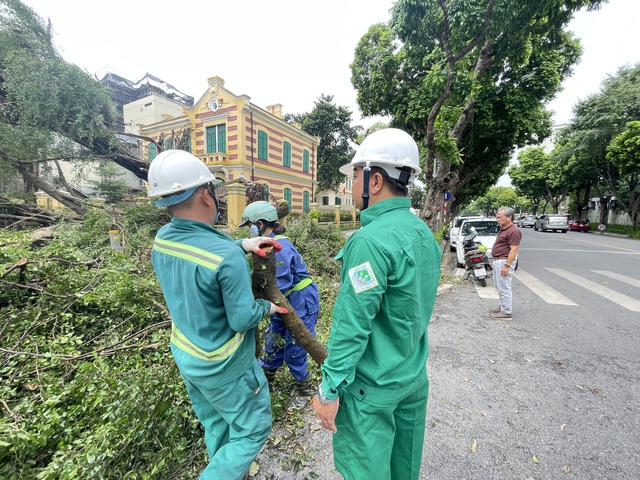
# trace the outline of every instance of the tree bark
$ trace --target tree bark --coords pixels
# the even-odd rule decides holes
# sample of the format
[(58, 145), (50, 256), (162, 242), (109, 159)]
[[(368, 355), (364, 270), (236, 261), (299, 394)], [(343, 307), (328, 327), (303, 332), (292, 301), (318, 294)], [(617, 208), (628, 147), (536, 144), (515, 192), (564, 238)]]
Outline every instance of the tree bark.
[(23, 201), (13, 200), (0, 196), (0, 222), (5, 228), (17, 226), (21, 227), (44, 226), (48, 226), (63, 220), (78, 220), (82, 217), (76, 216), (72, 216), (43, 209), (27, 203)]
[[(253, 261), (252, 287), (255, 298), (260, 298), (268, 300), (279, 306), (287, 309), (289, 313), (285, 315), (281, 314), (278, 315), (283, 321), (286, 327), (291, 333), (294, 338), (309, 354), (318, 365), (322, 365), (327, 356), (327, 351), (325, 347), (315, 339), (286, 298), (279, 289), (276, 280), (276, 267), (275, 252), (271, 248), (265, 259), (252, 253)], [(257, 355), (262, 353), (261, 345), (257, 345), (256, 351)], [(259, 335), (256, 335), (256, 340), (258, 341)]]
[(29, 181), (35, 188), (35, 190), (41, 189), (55, 199), (80, 215), (84, 215), (87, 210), (87, 205), (80, 199), (70, 194), (65, 194), (46, 181), (30, 172), (21, 164), (14, 162), (11, 164), (16, 168), (26, 181)]

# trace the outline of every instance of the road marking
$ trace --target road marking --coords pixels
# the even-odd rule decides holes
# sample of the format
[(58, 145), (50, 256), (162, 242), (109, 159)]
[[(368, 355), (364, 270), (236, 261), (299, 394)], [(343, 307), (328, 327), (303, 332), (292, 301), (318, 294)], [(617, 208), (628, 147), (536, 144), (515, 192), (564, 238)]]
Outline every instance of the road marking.
[[(480, 298), (489, 299), (499, 299), (499, 295), (492, 282), (489, 281), (490, 277), (491, 276), (487, 276), (487, 286), (485, 287), (480, 286), (476, 280), (472, 280), (475, 288)], [(462, 277), (465, 273), (465, 268), (457, 268), (455, 274), (457, 276)]]
[(629, 252), (638, 253), (640, 253), (640, 251), (632, 249), (621, 247), (614, 246), (612, 245), (602, 244), (597, 242), (579, 239), (575, 239), (576, 241), (590, 244), (595, 245), (622, 250)]
[(635, 251), (631, 250), (622, 252), (606, 250), (587, 250), (581, 249), (547, 248), (521, 248), (518, 252), (527, 251), (546, 251), (544, 252), (553, 251), (567, 252), (588, 253), (602, 253), (609, 254), (632, 255), (640, 255), (640, 251)]
[(615, 272), (595, 270), (591, 270), (592, 272), (612, 278), (636, 287), (640, 288), (640, 280), (615, 273)]
[(487, 282), (487, 286), (483, 287), (475, 280), (473, 283), (480, 298), (487, 299), (495, 299), (499, 300), (499, 295), (497, 291), (492, 282)]
[(547, 268), (545, 269), (572, 282), (598, 295), (608, 299), (618, 304), (629, 311), (640, 312), (640, 301), (639, 301), (596, 283), (561, 269), (551, 268)]
[(515, 277), (547, 303), (563, 305), (578, 306), (578, 304), (574, 302), (567, 297), (561, 294), (544, 283), (532, 275), (521, 269), (518, 269), (514, 274)]

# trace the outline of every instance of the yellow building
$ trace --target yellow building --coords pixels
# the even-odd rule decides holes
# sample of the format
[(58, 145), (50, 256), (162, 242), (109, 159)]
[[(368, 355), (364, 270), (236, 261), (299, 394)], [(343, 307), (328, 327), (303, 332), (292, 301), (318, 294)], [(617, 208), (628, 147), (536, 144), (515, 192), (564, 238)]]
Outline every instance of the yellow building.
[[(143, 143), (149, 160), (155, 158), (160, 144), (162, 150), (170, 148), (182, 148), (189, 151), (201, 159), (216, 176), (227, 182), (242, 178), (267, 185), (270, 194), (278, 200), (288, 200), (291, 211), (309, 211), (317, 183), (317, 163), (316, 159), (318, 139), (302, 131), (299, 126), (286, 123), (282, 118), (282, 105), (272, 105), (264, 109), (251, 103), (248, 95), (236, 95), (226, 89), (224, 80), (219, 77), (208, 78), (208, 89), (192, 107), (182, 105), (182, 116), (164, 115), (163, 120), (146, 125), (137, 124), (140, 134), (154, 141)], [(244, 205), (244, 188), (232, 184), (227, 187), (229, 195), (228, 215), (230, 224), (238, 225)]]

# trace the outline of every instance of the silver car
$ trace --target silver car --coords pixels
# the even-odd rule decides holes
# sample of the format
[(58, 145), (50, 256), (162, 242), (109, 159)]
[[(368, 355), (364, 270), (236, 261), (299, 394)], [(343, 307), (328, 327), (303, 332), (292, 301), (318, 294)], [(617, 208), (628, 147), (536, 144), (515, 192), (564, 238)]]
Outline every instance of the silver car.
[(540, 230), (544, 232), (550, 230), (554, 232), (559, 231), (565, 233), (569, 231), (569, 226), (567, 216), (562, 214), (545, 214), (540, 216), (537, 220), (534, 228), (536, 231)]
[(537, 217), (534, 215), (527, 215), (522, 217), (517, 220), (517, 226), (521, 228), (527, 227), (534, 228), (536, 223)]

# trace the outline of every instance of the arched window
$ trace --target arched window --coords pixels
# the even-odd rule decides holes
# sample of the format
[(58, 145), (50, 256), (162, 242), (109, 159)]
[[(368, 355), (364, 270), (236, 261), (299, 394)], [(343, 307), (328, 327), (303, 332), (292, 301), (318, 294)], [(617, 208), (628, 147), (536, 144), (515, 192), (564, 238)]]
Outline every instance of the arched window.
[(304, 150), (303, 153), (303, 172), (309, 172), (309, 152), (308, 150)]
[(258, 133), (258, 159), (264, 160), (268, 160), (268, 136), (266, 132), (259, 130)]
[(292, 211), (292, 193), (290, 188), (285, 188), (284, 191), (284, 200), (288, 202), (289, 207), (289, 211)]
[(290, 143), (285, 141), (283, 144), (283, 166), (286, 167), (291, 167), (291, 145)]
[(310, 207), (309, 203), (310, 195), (308, 191), (304, 191), (303, 194), (303, 211), (304, 213), (308, 213), (310, 211)]

